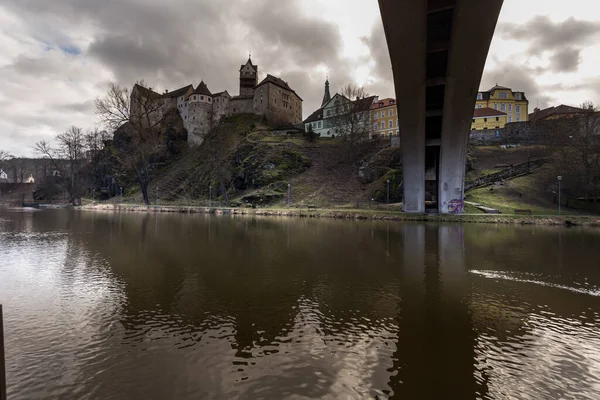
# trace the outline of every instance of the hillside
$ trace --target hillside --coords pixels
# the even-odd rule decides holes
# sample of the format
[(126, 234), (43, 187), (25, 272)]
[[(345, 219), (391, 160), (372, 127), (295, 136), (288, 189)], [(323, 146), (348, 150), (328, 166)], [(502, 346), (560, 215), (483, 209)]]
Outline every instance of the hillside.
[[(381, 201), (386, 179), (399, 175), (399, 149), (390, 149), (387, 141), (368, 142), (352, 153), (342, 140), (321, 139), (311, 142), (296, 131), (275, 131), (261, 123), (261, 119), (250, 115), (240, 115), (226, 120), (206, 138), (200, 147), (185, 150), (179, 158), (159, 171), (149, 185), (149, 190), (153, 203), (157, 197), (160, 204), (207, 204), (212, 196), (213, 204), (225, 202), (239, 206), (247, 204), (276, 206), (288, 203), (288, 183), (291, 195), (290, 204), (298, 205), (331, 206), (354, 205), (368, 206), (373, 195)], [(132, 185), (127, 201), (140, 202), (141, 197)], [(362, 174), (359, 180), (358, 172), (361, 167)], [(398, 193), (393, 193), (390, 197), (396, 197)]]

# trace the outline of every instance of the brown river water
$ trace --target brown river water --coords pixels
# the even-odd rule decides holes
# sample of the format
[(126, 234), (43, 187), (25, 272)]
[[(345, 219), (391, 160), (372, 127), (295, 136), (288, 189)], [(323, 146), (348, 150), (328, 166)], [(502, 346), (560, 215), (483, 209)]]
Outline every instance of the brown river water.
[(148, 214), (0, 209), (0, 302), (4, 307), (8, 399), (390, 399), (600, 399), (600, 230), (576, 228), (351, 221), (170, 214)]

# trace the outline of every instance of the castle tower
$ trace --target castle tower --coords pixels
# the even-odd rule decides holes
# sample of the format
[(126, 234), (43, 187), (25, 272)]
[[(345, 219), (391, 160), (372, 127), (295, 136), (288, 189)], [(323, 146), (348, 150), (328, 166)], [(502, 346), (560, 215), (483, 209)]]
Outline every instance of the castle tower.
[(321, 107), (324, 107), (326, 103), (330, 101), (331, 99), (331, 97), (329, 88), (329, 84), (328, 77), (325, 83), (325, 90), (323, 99)]
[(241, 66), (240, 71), (240, 90), (239, 92), (240, 96), (253, 96), (254, 92), (254, 88), (258, 83), (258, 66), (252, 64), (250, 56), (246, 64)]

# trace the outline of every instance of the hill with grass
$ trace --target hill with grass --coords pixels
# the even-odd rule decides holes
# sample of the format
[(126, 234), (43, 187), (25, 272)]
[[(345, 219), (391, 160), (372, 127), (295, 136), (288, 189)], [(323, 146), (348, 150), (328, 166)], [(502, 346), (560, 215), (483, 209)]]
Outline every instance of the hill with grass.
[[(343, 140), (311, 138), (296, 129), (275, 129), (254, 115), (239, 115), (226, 119), (207, 137), (201, 146), (184, 150), (176, 160), (163, 166), (155, 175), (149, 186), (150, 198), (162, 204), (187, 204), (191, 205), (226, 204), (237, 206), (304, 206), (327, 207), (350, 205), (365, 207), (375, 201), (385, 201), (386, 180), (391, 179), (390, 201), (400, 200), (401, 166), (400, 148), (390, 148), (389, 141), (382, 140), (367, 141), (352, 149)], [(133, 184), (126, 194), (126, 201), (141, 202), (141, 196)]]

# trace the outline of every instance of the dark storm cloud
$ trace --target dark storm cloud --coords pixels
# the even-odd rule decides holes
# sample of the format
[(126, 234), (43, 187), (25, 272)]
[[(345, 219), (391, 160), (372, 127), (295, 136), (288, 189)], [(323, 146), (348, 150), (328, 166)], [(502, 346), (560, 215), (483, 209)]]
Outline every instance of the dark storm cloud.
[(556, 51), (549, 59), (550, 63), (549, 68), (552, 72), (573, 72), (577, 71), (579, 65), (581, 60), (581, 50), (573, 48), (567, 48), (560, 50)]
[[(338, 28), (334, 24), (304, 15), (299, 0), (241, 0), (231, 1), (209, 0), (172, 0), (167, 4), (158, 0), (46, 0), (42, 2), (31, 0), (5, 0), (6, 6), (36, 27), (35, 34), (37, 38), (57, 42), (61, 46), (74, 46), (64, 32), (75, 32), (88, 29), (92, 31), (92, 40), (87, 48), (81, 48), (83, 56), (92, 57), (113, 73), (119, 84), (128, 86), (140, 79), (159, 90), (172, 89), (191, 83), (197, 85), (203, 79), (212, 91), (228, 90), (232, 94), (237, 94), (239, 65), (245, 62), (248, 50), (253, 52), (253, 61), (260, 63), (261, 78), (267, 73), (277, 74), (289, 81), (304, 99), (307, 114), (321, 100), (323, 79), (311, 75), (307, 70), (324, 63), (339, 79), (348, 80), (352, 68), (339, 57), (342, 39)], [(23, 60), (16, 68), (24, 67), (31, 75), (42, 67), (34, 60)]]
[(561, 22), (554, 22), (547, 16), (538, 16), (524, 24), (504, 23), (499, 26), (498, 35), (504, 39), (530, 42), (528, 53), (535, 56), (539, 56), (546, 52), (551, 52), (549, 70), (553, 72), (577, 72), (581, 59), (580, 54), (583, 47), (595, 42), (600, 35), (600, 22), (579, 20), (571, 18)]
[(483, 90), (487, 90), (498, 84), (508, 87), (516, 91), (524, 91), (530, 103), (530, 113), (539, 104), (540, 109), (552, 105), (555, 99), (547, 94), (548, 92), (546, 88), (541, 86), (537, 83), (535, 78), (541, 71), (537, 68), (533, 68), (522, 65), (516, 65), (510, 61), (500, 61), (496, 60), (496, 65), (493, 69), (485, 70), (480, 87)]
[(373, 28), (370, 36), (362, 38), (363, 43), (369, 48), (370, 52), (371, 58), (375, 63), (374, 73), (377, 78), (386, 82), (390, 82), (393, 80), (393, 76), (389, 52), (382, 23), (378, 21)]
[(554, 22), (547, 16), (538, 16), (523, 24), (505, 23), (500, 25), (498, 29), (498, 34), (501, 38), (523, 41), (531, 41), (530, 53), (534, 54), (538, 54), (544, 51), (576, 46), (582, 46), (594, 42), (600, 32), (600, 22), (594, 21), (586, 21), (570, 18), (561, 22)]

